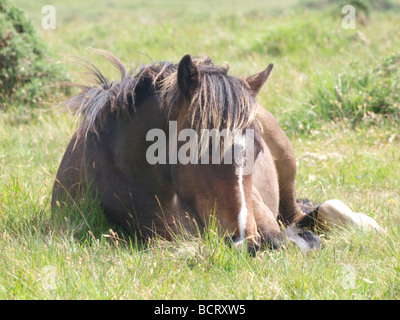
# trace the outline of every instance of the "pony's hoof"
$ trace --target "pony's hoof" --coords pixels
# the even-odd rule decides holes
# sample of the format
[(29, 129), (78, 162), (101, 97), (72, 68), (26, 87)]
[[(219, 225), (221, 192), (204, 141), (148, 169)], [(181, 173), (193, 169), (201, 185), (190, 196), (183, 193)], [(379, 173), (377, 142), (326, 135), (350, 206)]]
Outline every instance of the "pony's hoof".
[(285, 231), (287, 237), (290, 242), (294, 244), (298, 247), (304, 252), (306, 252), (313, 249), (319, 249), (321, 246), (321, 239), (310, 231), (303, 230), (299, 230), (296, 228), (292, 226), (293, 227), (288, 227)]
[(301, 238), (305, 240), (308, 245), (309, 245), (310, 249), (320, 249), (322, 241), (320, 237), (315, 235), (313, 232), (307, 230), (303, 230), (298, 233), (298, 234)]

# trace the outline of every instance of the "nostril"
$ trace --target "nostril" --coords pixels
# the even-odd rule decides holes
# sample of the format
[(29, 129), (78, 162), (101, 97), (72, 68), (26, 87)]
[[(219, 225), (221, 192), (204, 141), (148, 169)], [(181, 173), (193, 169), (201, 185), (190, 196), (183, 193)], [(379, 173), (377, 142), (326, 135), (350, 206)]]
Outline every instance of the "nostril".
[(261, 238), (262, 237), (258, 236), (244, 240), (245, 239), (240, 239), (240, 237), (235, 234), (231, 234), (233, 235), (226, 235), (224, 239), (225, 239), (225, 243), (230, 246), (232, 246), (237, 250), (242, 250), (247, 248), (247, 250), (252, 256), (256, 256), (256, 254), (261, 248), (260, 242)]
[(261, 237), (257, 237), (254, 241), (248, 243), (248, 249), (249, 253), (253, 256), (256, 256), (256, 254), (261, 248), (261, 244), (260, 246), (261, 241)]
[(238, 241), (238, 239), (237, 235), (234, 234), (230, 236), (232, 242), (234, 243)]
[(257, 253), (260, 249), (260, 245), (258, 244), (253, 244), (248, 246), (248, 250), (249, 254), (253, 257), (255, 257)]
[(231, 235), (226, 235), (225, 238), (225, 243), (229, 245), (231, 245), (235, 244), (238, 240), (238, 239), (237, 235), (233, 234)]

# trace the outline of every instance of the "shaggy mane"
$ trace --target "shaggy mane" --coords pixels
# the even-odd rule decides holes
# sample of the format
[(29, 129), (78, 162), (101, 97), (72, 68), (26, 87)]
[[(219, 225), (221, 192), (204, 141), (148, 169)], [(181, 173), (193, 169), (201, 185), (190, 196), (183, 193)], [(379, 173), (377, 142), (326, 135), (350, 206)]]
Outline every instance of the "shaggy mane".
[(157, 91), (157, 80), (170, 73), (170, 69), (175, 68), (172, 63), (166, 62), (153, 63), (133, 69), (128, 71), (124, 64), (111, 53), (101, 50), (93, 50), (106, 59), (120, 72), (121, 78), (119, 82), (114, 81), (110, 82), (96, 66), (88, 60), (83, 58), (77, 58), (74, 62), (79, 64), (86, 68), (87, 72), (85, 74), (89, 76), (91, 86), (75, 83), (68, 83), (68, 85), (79, 88), (81, 92), (62, 103), (69, 110), (82, 117), (82, 126), (86, 132), (93, 131), (98, 135), (100, 131), (104, 131), (109, 113), (115, 113), (118, 115), (132, 110), (136, 111), (135, 90), (140, 81), (144, 78), (152, 79), (154, 90)]
[[(170, 113), (177, 104), (178, 95), (177, 72), (178, 65), (167, 62), (154, 62), (128, 71), (122, 62), (108, 51), (95, 50), (119, 70), (121, 77), (120, 82), (110, 82), (94, 64), (84, 58), (78, 58), (76, 62), (84, 66), (87, 70), (86, 74), (90, 76), (92, 85), (70, 84), (81, 89), (80, 93), (62, 104), (82, 117), (82, 124), (87, 132), (92, 131), (97, 134), (104, 129), (110, 113), (120, 114), (131, 110), (136, 111), (135, 89), (143, 78), (151, 80), (151, 91), (159, 94), (160, 107), (165, 109)], [(201, 129), (243, 129), (250, 125), (254, 119), (257, 105), (255, 99), (251, 94), (247, 83), (242, 79), (227, 75), (228, 66), (221, 67), (215, 66), (209, 56), (201, 56), (193, 59), (200, 71), (201, 77), (200, 85), (193, 97), (188, 111), (187, 118), (191, 123), (191, 127), (200, 132)]]

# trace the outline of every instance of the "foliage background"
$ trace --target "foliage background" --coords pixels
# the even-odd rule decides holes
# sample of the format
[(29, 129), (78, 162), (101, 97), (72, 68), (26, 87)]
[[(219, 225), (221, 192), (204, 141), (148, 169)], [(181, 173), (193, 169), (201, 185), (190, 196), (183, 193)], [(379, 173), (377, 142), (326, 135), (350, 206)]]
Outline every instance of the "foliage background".
[(51, 56), (47, 48), (42, 42), (40, 36), (31, 22), (23, 10), (19, 8), (9, 1), (1, 0), (0, 7), (0, 108), (5, 109), (11, 104), (24, 106), (33, 105), (43, 102), (43, 98), (47, 96), (51, 84), (55, 85), (56, 81), (66, 80), (65, 72), (59, 64), (52, 63), (50, 59)]

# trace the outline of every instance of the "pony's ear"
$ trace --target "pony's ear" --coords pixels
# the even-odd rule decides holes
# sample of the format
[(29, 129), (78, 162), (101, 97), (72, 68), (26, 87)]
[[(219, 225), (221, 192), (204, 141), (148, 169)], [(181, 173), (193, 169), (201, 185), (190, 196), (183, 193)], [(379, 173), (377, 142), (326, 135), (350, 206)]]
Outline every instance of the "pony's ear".
[(199, 85), (200, 81), (200, 73), (197, 67), (193, 62), (190, 55), (185, 55), (181, 60), (178, 67), (177, 78), (178, 83), (178, 87), (181, 93), (190, 101)]
[(254, 96), (258, 94), (259, 91), (263, 85), (267, 80), (271, 72), (273, 67), (273, 63), (270, 63), (267, 68), (263, 71), (259, 73), (253, 75), (247, 78), (246, 81), (248, 84)]

